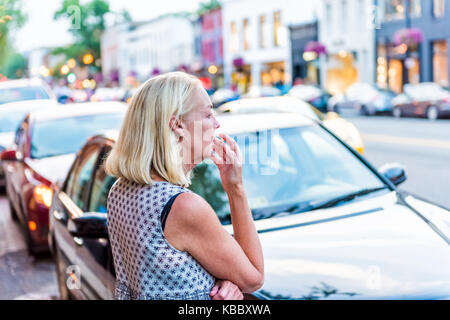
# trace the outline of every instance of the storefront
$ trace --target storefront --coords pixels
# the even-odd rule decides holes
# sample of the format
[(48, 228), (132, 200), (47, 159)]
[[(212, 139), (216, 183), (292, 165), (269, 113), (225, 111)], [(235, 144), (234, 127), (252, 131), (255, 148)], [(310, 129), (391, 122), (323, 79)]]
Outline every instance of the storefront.
[(278, 87), (282, 86), (286, 83), (285, 74), (285, 62), (280, 61), (276, 62), (264, 63), (262, 66), (261, 75), (260, 73), (261, 81), (262, 85), (274, 86)]
[(238, 92), (242, 94), (243, 93), (247, 92), (250, 87), (252, 83), (251, 70), (251, 66), (250, 64), (246, 64), (244, 65), (239, 66), (235, 66), (234, 65), (231, 79), (232, 83), (232, 86), (237, 89)]
[(307, 24), (292, 26), (289, 27), (291, 36), (292, 74), (293, 83), (304, 83), (318, 85), (320, 84), (320, 77), (318, 55), (312, 52), (305, 52), (305, 48), (307, 44), (314, 41), (318, 41), (318, 26), (317, 22)]
[(382, 42), (377, 44), (377, 85), (381, 88), (389, 89), (395, 92), (399, 93), (403, 91), (403, 87), (405, 83), (415, 84), (419, 83), (421, 79), (421, 69), (420, 46), (412, 47), (410, 48), (405, 44), (396, 45), (391, 43)]
[(327, 63), (327, 71), (325, 87), (331, 94), (335, 94), (344, 92), (351, 84), (355, 83), (358, 79), (358, 70), (356, 66), (356, 53), (352, 52), (345, 51), (341, 51), (341, 52), (329, 55)]
[[(449, 87), (449, 55), (448, 48), (450, 44), (450, 30), (448, 26), (450, 22), (450, 6), (447, 1), (415, 1), (411, 2), (398, 0), (389, 2), (396, 15), (394, 20), (387, 12), (380, 28), (376, 30), (376, 52), (377, 56), (376, 81), (380, 87), (389, 88), (396, 92), (402, 92), (404, 84), (423, 82), (435, 82), (445, 87)], [(402, 29), (419, 30), (421, 34), (420, 44), (409, 46), (405, 43), (396, 43), (394, 35)], [(410, 8), (399, 5), (395, 6), (396, 2), (410, 7)], [(409, 17), (405, 15), (409, 12)], [(395, 9), (402, 8), (402, 10)]]

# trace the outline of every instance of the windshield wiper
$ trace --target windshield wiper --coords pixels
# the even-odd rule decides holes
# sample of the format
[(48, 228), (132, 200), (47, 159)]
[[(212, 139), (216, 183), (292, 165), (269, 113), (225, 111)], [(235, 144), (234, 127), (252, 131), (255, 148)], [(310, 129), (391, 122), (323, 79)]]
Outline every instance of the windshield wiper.
[[(359, 197), (388, 188), (386, 185), (382, 187), (364, 189), (334, 198), (330, 200), (320, 201), (313, 201), (309, 203), (310, 207), (308, 211), (310, 210), (314, 210), (328, 208), (336, 206), (341, 203), (343, 203), (351, 201), (358, 197)], [(298, 212), (300, 211), (296, 210), (292, 212), (295, 213), (300, 213)], [(299, 212), (304, 212), (304, 210), (303, 210)]]

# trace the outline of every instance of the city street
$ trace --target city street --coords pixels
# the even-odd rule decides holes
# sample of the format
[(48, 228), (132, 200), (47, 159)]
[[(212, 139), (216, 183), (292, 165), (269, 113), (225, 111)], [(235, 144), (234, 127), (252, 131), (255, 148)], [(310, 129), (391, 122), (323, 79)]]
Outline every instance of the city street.
[[(450, 209), (450, 199), (448, 189), (446, 185), (450, 178), (450, 170), (446, 169), (450, 161), (450, 120), (441, 120), (433, 122), (423, 119), (397, 119), (385, 116), (365, 117), (346, 115), (342, 116), (353, 122), (360, 131), (363, 137), (365, 145), (365, 157), (378, 168), (386, 163), (399, 162), (406, 167), (407, 180), (401, 188)], [(27, 255), (24, 240), (17, 224), (11, 220), (6, 195), (2, 192), (0, 196), (0, 280), (0, 299), (57, 299), (58, 295), (55, 268), (50, 256), (35, 259)]]
[(450, 181), (450, 172), (449, 168), (450, 160), (450, 121), (445, 119), (432, 122), (425, 119), (407, 118), (396, 119), (388, 116), (364, 117), (355, 117), (349, 116), (348, 119), (353, 122), (362, 134), (365, 145), (365, 156), (377, 169), (386, 163), (398, 162), (405, 166), (407, 179), (399, 188), (418, 195), (437, 204), (450, 208), (450, 196), (448, 188), (448, 181)]

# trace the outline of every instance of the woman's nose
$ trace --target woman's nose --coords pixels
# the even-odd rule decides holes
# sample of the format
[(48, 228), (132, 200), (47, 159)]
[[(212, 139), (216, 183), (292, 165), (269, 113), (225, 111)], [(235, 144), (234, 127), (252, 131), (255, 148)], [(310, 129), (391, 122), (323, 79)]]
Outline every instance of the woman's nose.
[(214, 118), (215, 124), (214, 126), (216, 130), (217, 129), (220, 127), (220, 123)]

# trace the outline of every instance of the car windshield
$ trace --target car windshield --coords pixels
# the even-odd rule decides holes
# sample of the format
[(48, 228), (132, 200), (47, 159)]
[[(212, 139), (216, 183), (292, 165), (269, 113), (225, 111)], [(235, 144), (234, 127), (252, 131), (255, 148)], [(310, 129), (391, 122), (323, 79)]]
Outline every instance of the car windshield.
[(36, 122), (32, 131), (31, 144), (31, 157), (36, 159), (73, 153), (77, 152), (89, 137), (99, 130), (115, 130), (119, 129), (123, 120), (124, 114), (120, 113), (114, 113), (110, 114), (98, 114), (51, 120)]
[(0, 132), (15, 132), (18, 126), (25, 116), (27, 112), (19, 111), (15, 111), (1, 112), (0, 110)]
[(0, 104), (8, 103), (18, 101), (30, 100), (41, 99), (50, 99), (49, 95), (46, 92), (43, 87), (33, 86), (35, 87), (24, 87), (8, 88), (0, 89)]
[[(313, 209), (315, 203), (323, 205), (347, 195), (353, 195), (348, 200), (354, 200), (356, 193), (368, 194), (376, 190), (387, 188), (386, 184), (339, 141), (325, 130), (316, 124), (302, 127), (287, 128), (237, 135), (233, 136), (241, 149), (243, 160), (243, 173), (244, 185), (252, 212), (255, 220), (269, 218), (277, 215), (292, 214)], [(218, 168), (207, 158), (194, 169), (194, 176), (192, 180), (191, 190), (204, 197), (215, 210), (223, 224), (230, 223), (229, 205), (227, 196), (222, 187)], [(337, 205), (342, 202), (343, 198), (332, 205)]]

